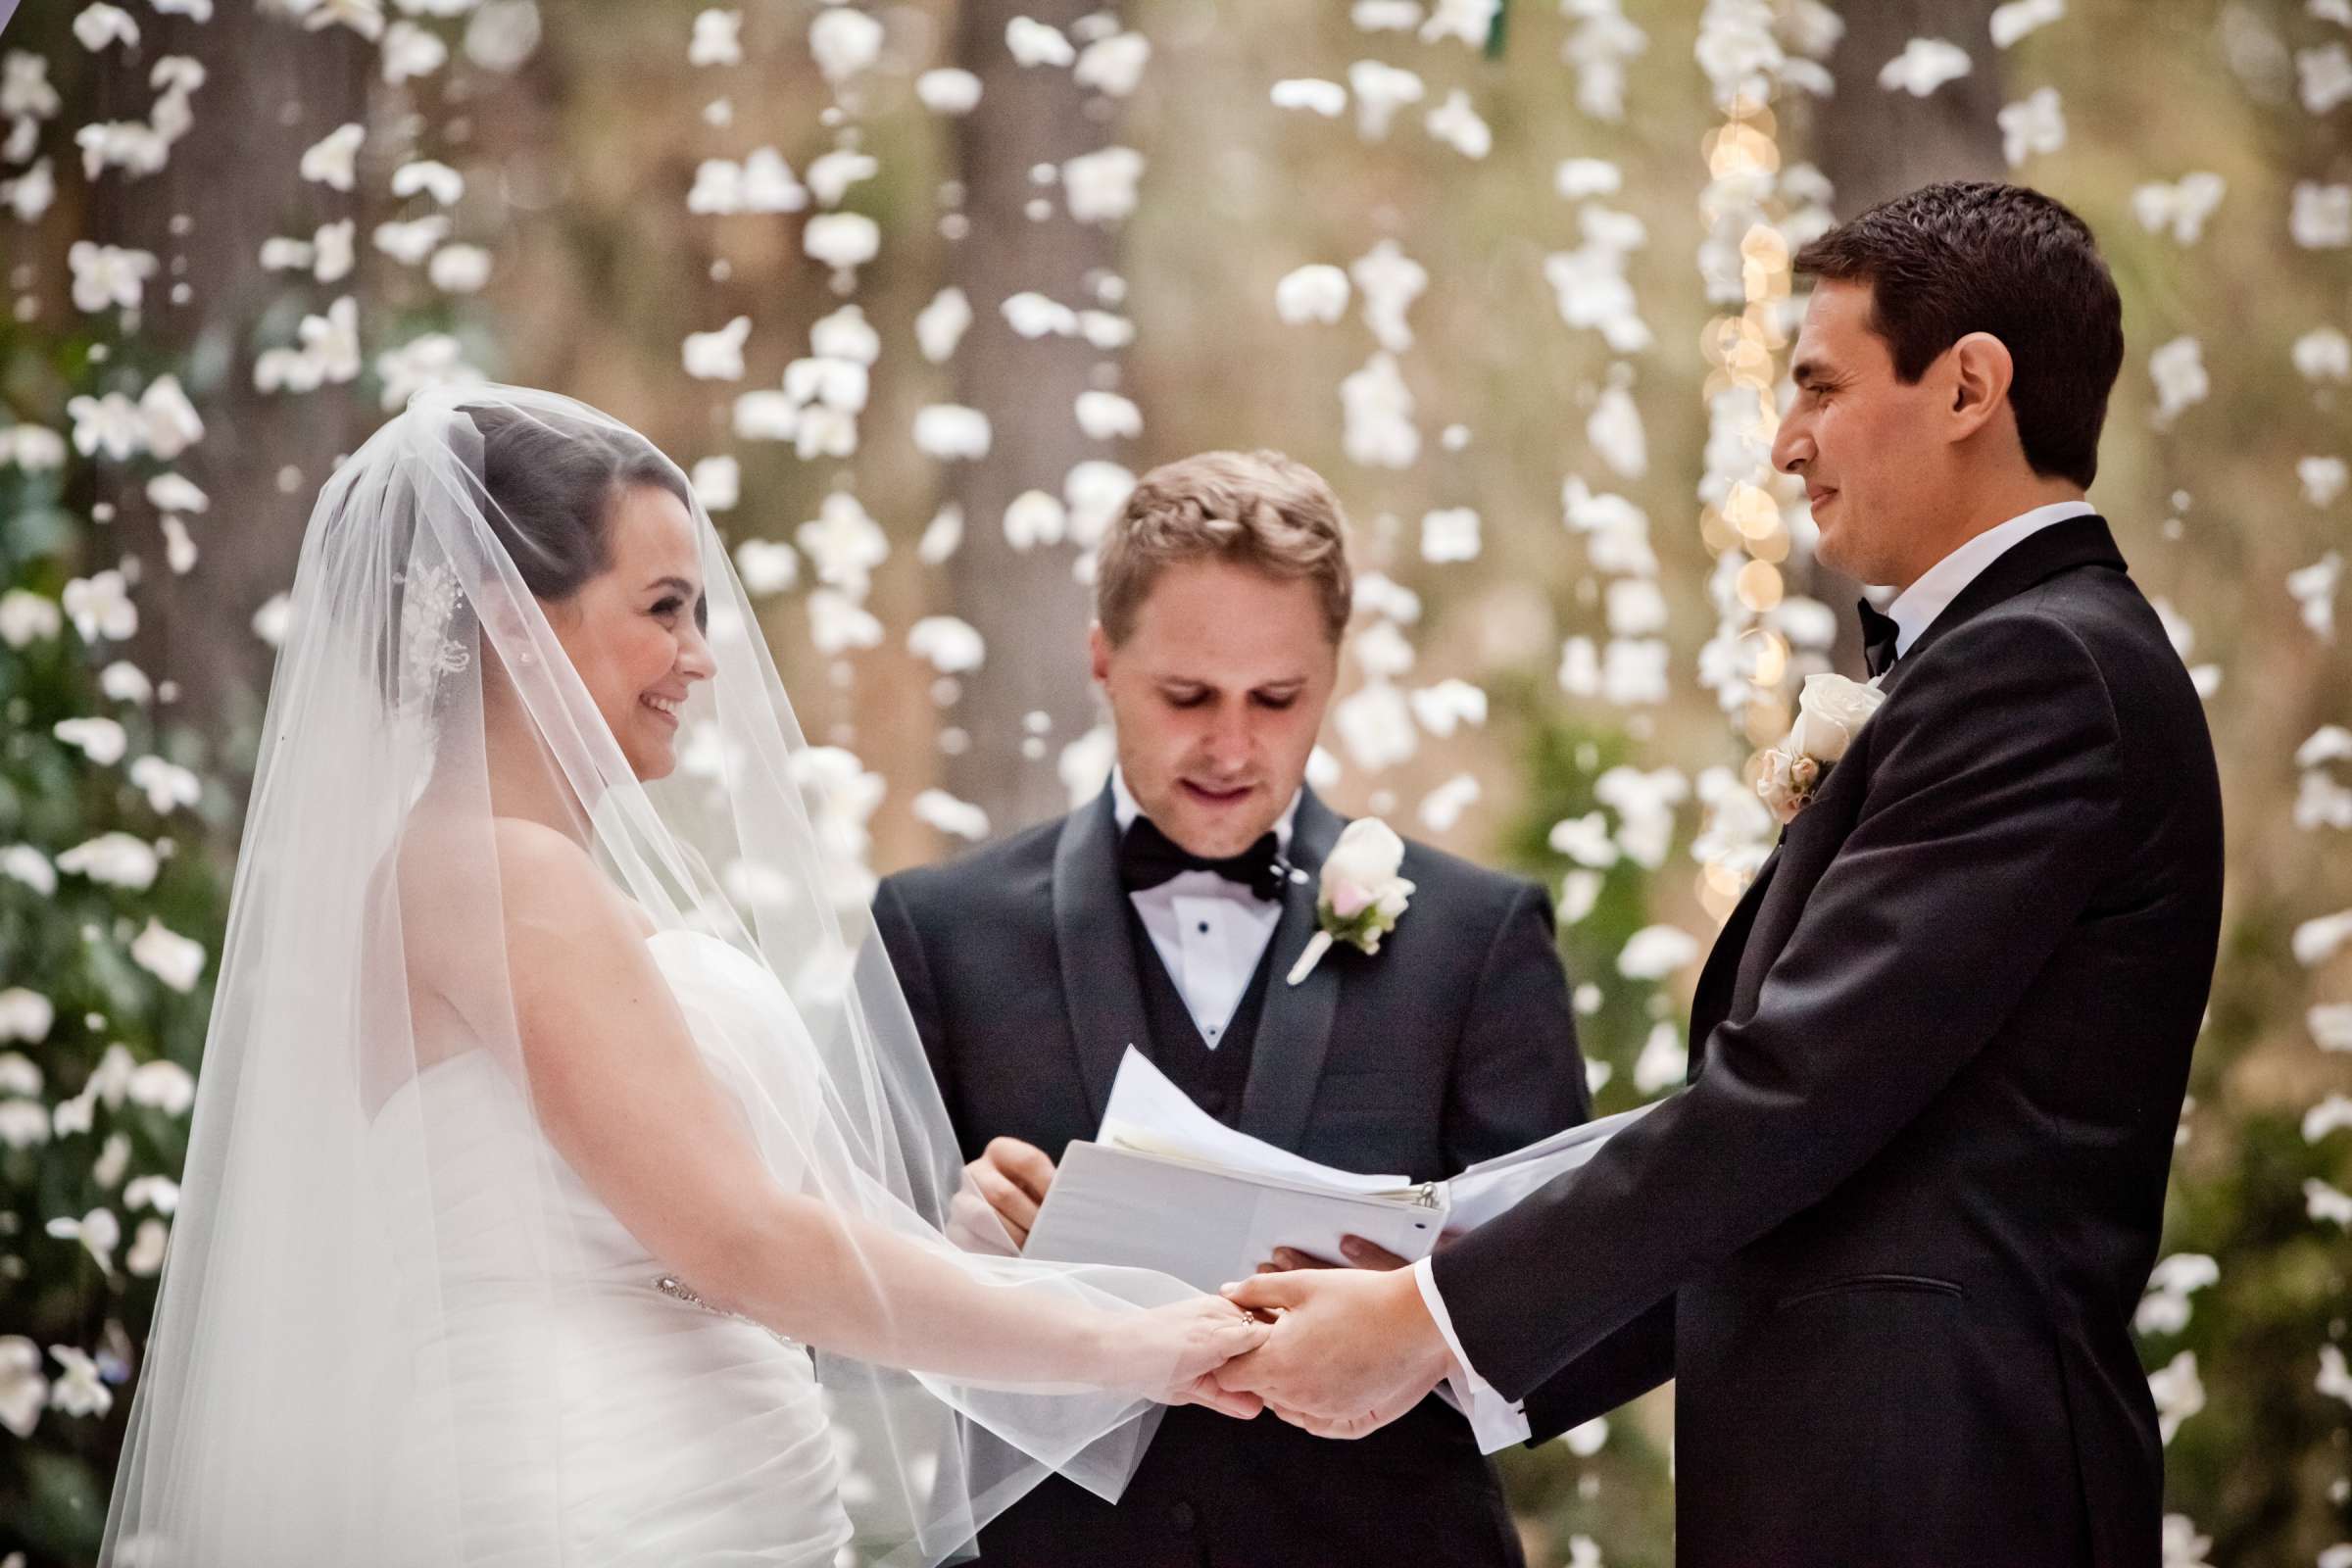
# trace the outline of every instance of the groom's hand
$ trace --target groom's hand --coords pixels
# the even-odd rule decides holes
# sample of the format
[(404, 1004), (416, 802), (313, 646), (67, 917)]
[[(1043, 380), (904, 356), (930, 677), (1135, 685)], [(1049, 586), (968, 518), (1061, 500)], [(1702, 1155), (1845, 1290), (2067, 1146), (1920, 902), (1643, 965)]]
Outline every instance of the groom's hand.
[(1271, 1260), (1257, 1266), (1255, 1272), (1259, 1274), (1299, 1270), (1349, 1267), (1379, 1271), (1388, 1271), (1407, 1266), (1407, 1260), (1363, 1238), (1348, 1235), (1342, 1238), (1340, 1248), (1344, 1261), (1330, 1259), (1287, 1246), (1275, 1247)]
[(970, 1250), (1003, 1250), (988, 1245), (992, 1232), (1002, 1230), (1016, 1251), (1024, 1247), (1056, 1170), (1053, 1160), (1034, 1145), (1007, 1137), (992, 1139), (980, 1157), (965, 1165), (962, 1184), (950, 1204), (950, 1233)]
[(1410, 1272), (1326, 1269), (1263, 1275), (1224, 1288), (1224, 1296), (1250, 1310), (1277, 1315), (1277, 1327), (1264, 1347), (1227, 1362), (1215, 1376), (1228, 1392), (1255, 1394), (1283, 1419), (1321, 1436), (1359, 1437), (1403, 1415), (1432, 1391), (1450, 1369), (1450, 1355)]

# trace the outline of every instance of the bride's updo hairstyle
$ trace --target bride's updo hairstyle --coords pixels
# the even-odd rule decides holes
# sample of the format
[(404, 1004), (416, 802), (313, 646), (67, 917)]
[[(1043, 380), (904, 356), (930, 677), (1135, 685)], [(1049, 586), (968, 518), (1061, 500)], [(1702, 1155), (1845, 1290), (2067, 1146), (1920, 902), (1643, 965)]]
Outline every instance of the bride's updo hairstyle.
[[(658, 486), (692, 508), (691, 490), (681, 471), (649, 441), (622, 426), (577, 419), (549, 409), (501, 404), (464, 406), (446, 437), (458, 473), (438, 482), (419, 467), (392, 482), (401, 500), (373, 491), (351, 493), (345, 503), (356, 518), (369, 506), (389, 506), (389, 514), (406, 534), (395, 555), (408, 556), (420, 520), (416, 510), (437, 483), (457, 482), (470, 491), (467, 500), (527, 589), (544, 606), (562, 605), (612, 564), (610, 530), (613, 502), (634, 485)], [(427, 565), (393, 576), (386, 642), (377, 654), (380, 695), (389, 710), (422, 700), (427, 713), (436, 710), (437, 672), (462, 665), (476, 641), (471, 612), (448, 567)]]
[(609, 523), (612, 502), (626, 489), (641, 484), (662, 488), (692, 510), (691, 490), (677, 467), (644, 437), (616, 425), (561, 424), (546, 413), (497, 405), (465, 410), (482, 437), (479, 474), (487, 500), (486, 522), (535, 598), (550, 604), (568, 600), (585, 582), (610, 567)]

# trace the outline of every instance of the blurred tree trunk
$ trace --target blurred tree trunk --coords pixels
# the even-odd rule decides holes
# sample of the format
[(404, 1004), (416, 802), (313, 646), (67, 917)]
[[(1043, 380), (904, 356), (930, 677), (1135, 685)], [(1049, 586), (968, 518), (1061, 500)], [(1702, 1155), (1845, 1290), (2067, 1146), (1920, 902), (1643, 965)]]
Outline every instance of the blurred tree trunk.
[[(340, 294), (360, 296), (373, 258), (362, 197), (302, 180), (297, 168), (305, 149), (346, 122), (366, 122), (372, 48), (344, 27), (312, 33), (246, 4), (228, 4), (200, 26), (178, 18), (141, 15), (150, 54), (188, 53), (203, 63), (207, 81), (193, 96), (194, 128), (178, 141), (164, 172), (135, 181), (110, 170), (93, 189), (87, 230), (97, 240), (152, 251), (162, 264), (147, 292), (146, 328), (206, 422), (205, 438), (172, 466), (207, 492), (210, 511), (187, 521), (199, 558), (185, 577), (170, 570), (156, 511), (129, 485), (118, 497), (115, 548), (141, 561), (140, 631), (128, 655), (157, 681), (176, 683), (177, 699), (161, 710), (171, 722), (214, 741), (210, 760), (231, 783), (250, 765), (273, 655), (252, 628), (255, 611), (291, 583), (304, 526), (320, 482), (375, 420), (352, 386), (328, 386), (312, 395), (256, 392), (251, 365), (262, 344), (293, 344), (300, 316), (320, 313)], [(265, 272), (257, 261), (264, 240), (277, 233), (307, 240), (321, 222), (358, 218), (358, 270), (335, 284), (319, 284), (303, 272)], [(103, 118), (144, 118), (153, 97), (140, 73), (109, 73)], [(188, 285), (184, 304), (171, 300), (177, 283)]]
[[(956, 357), (957, 400), (990, 416), (994, 447), (985, 460), (952, 466), (948, 497), (963, 511), (965, 539), (950, 566), (955, 612), (983, 634), (988, 662), (947, 717), (969, 734), (969, 749), (949, 760), (949, 788), (987, 810), (993, 830), (1001, 833), (1059, 813), (1067, 801), (1054, 764), (1061, 747), (1088, 729), (1094, 712), (1085, 644), (1092, 595), (1074, 580), (1069, 548), (1013, 549), (1001, 524), (1007, 504), (1032, 488), (1059, 497), (1072, 465), (1104, 454), (1075, 424), (1074, 404), (1102, 354), (1078, 337), (1019, 338), (1000, 309), (1006, 298), (1029, 289), (1078, 310), (1098, 306), (1094, 284), (1112, 270), (1117, 251), (1106, 229), (1070, 220), (1059, 185), (1036, 184), (1031, 172), (1100, 148), (1105, 120), (1063, 68), (1018, 66), (1006, 45), (1006, 24), (1023, 15), (1063, 28), (1098, 8), (1089, 0), (965, 0), (958, 8), (956, 59), (984, 84), (979, 106), (956, 122), (956, 163), (970, 230), (950, 252), (950, 280), (966, 294), (974, 318)], [(1025, 717), (1037, 711), (1052, 720), (1043, 758), (1024, 759)], [(1053, 216), (1034, 221), (1024, 210), (1038, 196), (1052, 199)]]
[[(1838, 90), (1813, 106), (1808, 122), (1810, 157), (1835, 185), (1835, 211), (1847, 220), (1876, 204), (1923, 185), (1945, 180), (2003, 180), (2009, 177), (1996, 118), (2004, 100), (2005, 55), (1990, 42), (1989, 19), (1999, 0), (1869, 0), (1839, 7), (1847, 28), (1830, 63)], [(1923, 98), (1879, 86), (1879, 73), (1916, 37), (1940, 37), (1969, 52), (1973, 71)], [(1851, 607), (1860, 585), (1815, 562), (1796, 587), (1841, 611), (1837, 659), (1841, 667), (1859, 668), (1862, 659)]]
[[(2001, 180), (2009, 178), (1996, 118), (2005, 101), (2005, 54), (1992, 45), (1988, 22), (1999, 0), (1869, 0), (1840, 7), (1846, 29), (1830, 63), (1838, 90), (1812, 110), (1814, 160), (1835, 184), (1837, 210), (1842, 219), (1923, 184), (1943, 180)], [(1924, 97), (1879, 86), (1879, 73), (1916, 37), (1941, 38), (1968, 52), (1975, 64), (1971, 73)]]

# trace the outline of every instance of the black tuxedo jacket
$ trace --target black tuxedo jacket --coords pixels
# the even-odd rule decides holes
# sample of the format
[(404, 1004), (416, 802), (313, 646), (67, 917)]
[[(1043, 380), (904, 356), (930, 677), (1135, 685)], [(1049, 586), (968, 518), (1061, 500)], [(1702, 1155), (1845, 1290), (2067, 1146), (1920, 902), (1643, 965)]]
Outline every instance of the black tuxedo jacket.
[[(1401, 872), (1418, 884), (1409, 909), (1373, 957), (1341, 946), (1298, 987), (1283, 979), (1314, 929), (1314, 876), (1344, 824), (1308, 791), (1298, 808), (1289, 857), (1311, 880), (1289, 888), (1264, 962), (1274, 966), (1239, 1114), (1240, 1129), (1323, 1163), (1433, 1180), (1583, 1120), (1590, 1106), (1547, 899), (1540, 888), (1409, 843)], [(874, 912), (968, 1160), (996, 1136), (1019, 1137), (1058, 1159), (1069, 1141), (1094, 1138), (1125, 1046), (1151, 1047), (1137, 962), (1159, 960), (1139, 947), (1117, 871), (1115, 812), (1109, 791), (1088, 808), (942, 866), (902, 872), (881, 884)], [(981, 1534), (990, 1565), (1260, 1568), (1309, 1563), (1515, 1565), (1521, 1558), (1497, 1481), (1461, 1417), (1433, 1398), (1371, 1442), (1318, 1441), (1267, 1415), (1244, 1424), (1200, 1408), (1171, 1409), (1118, 1506), (1053, 1478)]]
[(1774, 1565), (2154, 1565), (2160, 1559), (2161, 1451), (2154, 1409), (2128, 1327), (2155, 1258), (2169, 1160), (2218, 945), (2223, 828), (2212, 747), (2196, 692), (2099, 518), (2084, 516), (2029, 536), (1969, 585), (1886, 675), (1885, 702), (1789, 827), (1712, 950), (1694, 1001), (1692, 1082), (1591, 1161), (1439, 1256), (1434, 1274), (1470, 1361), (1508, 1396), (1526, 1396), (1539, 1438), (1676, 1377), (1679, 1560), (1688, 1568)]

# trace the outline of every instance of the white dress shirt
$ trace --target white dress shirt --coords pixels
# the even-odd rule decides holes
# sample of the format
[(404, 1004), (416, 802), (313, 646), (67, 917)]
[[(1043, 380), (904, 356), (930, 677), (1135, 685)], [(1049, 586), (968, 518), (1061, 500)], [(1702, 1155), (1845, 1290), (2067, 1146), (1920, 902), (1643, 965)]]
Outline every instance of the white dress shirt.
[[(1281, 904), (1256, 898), (1250, 888), (1206, 870), (1187, 870), (1152, 888), (1130, 893), (1130, 899), (1204, 1042), (1212, 1051), (1219, 1045), (1262, 958), (1280, 917)], [(1122, 836), (1141, 812), (1120, 772), (1114, 768), (1112, 779), (1116, 822)], [(1279, 850), (1287, 856), (1299, 798), (1297, 793), (1274, 826)]]
[[(1934, 620), (1992, 563), (2027, 538), (2055, 523), (2097, 513), (2087, 501), (2070, 501), (2039, 507), (1972, 537), (1947, 555), (1894, 599), (1886, 612), (1897, 624), (1896, 657), (1906, 654)], [(1446, 1387), (1454, 1402), (1468, 1415), (1483, 1451), (1492, 1453), (1528, 1438), (1530, 1431), (1522, 1403), (1507, 1400), (1472, 1367), (1458, 1340), (1437, 1287), (1429, 1258), (1411, 1265), (1421, 1297), (1462, 1375), (1448, 1377)]]
[(1896, 657), (1906, 654), (1924, 631), (1971, 582), (2000, 557), (2025, 539), (2055, 523), (2095, 514), (2096, 509), (2086, 501), (2069, 501), (2038, 507), (1970, 538), (1934, 565), (1892, 601), (1886, 612), (1897, 624)]

